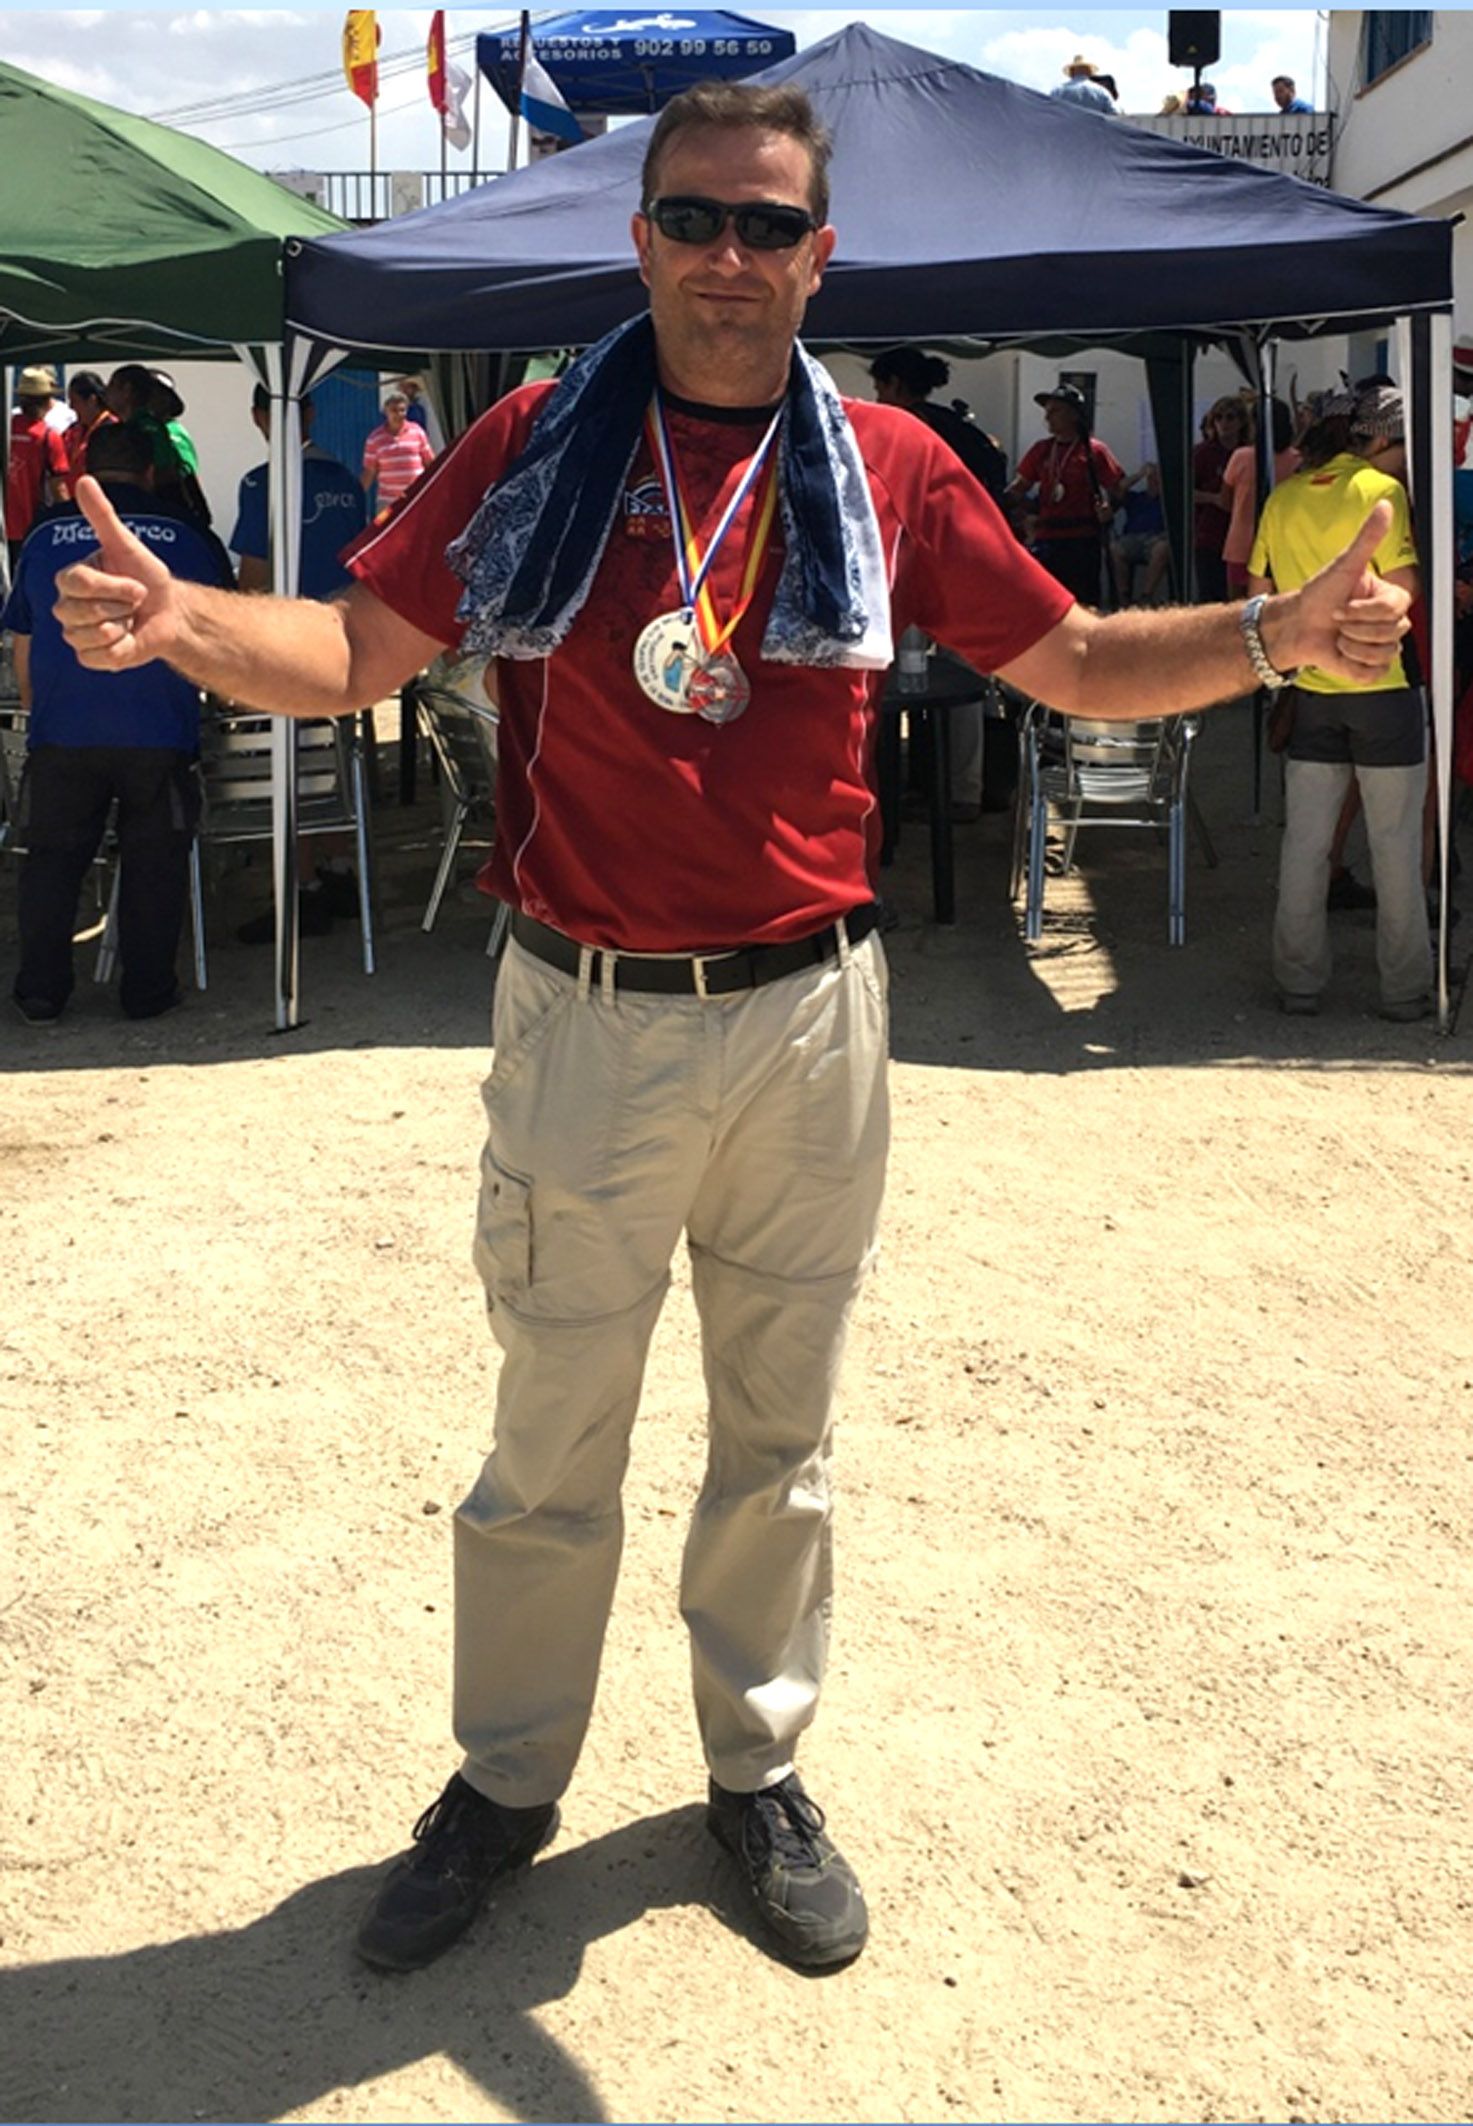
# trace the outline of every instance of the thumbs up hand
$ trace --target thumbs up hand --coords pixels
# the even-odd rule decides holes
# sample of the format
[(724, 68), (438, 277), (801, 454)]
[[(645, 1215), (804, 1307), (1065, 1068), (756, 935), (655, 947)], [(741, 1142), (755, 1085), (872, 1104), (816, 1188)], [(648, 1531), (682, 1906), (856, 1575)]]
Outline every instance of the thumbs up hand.
[(1377, 501), (1349, 546), (1297, 592), (1291, 642), (1278, 649), (1272, 637), (1265, 637), (1269, 656), (1282, 669), (1305, 664), (1368, 687), (1386, 673), (1410, 624), (1406, 616), (1413, 600), (1407, 588), (1377, 575), (1369, 564), (1393, 523), (1390, 503)]
[(56, 577), (57, 599), (53, 609), (67, 643), (84, 667), (120, 673), (159, 658), (168, 659), (180, 638), (178, 582), (158, 557), (122, 523), (99, 482), (85, 475), (78, 481), (76, 499), (99, 541), (96, 556), (69, 566)]

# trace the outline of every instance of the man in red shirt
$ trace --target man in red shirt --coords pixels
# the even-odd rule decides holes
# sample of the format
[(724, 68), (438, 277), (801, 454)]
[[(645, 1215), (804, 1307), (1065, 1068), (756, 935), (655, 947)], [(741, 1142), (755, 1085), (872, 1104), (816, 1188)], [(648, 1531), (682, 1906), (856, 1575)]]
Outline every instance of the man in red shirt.
[(12, 579), (18, 560), (20, 547), (40, 509), (51, 502), (69, 500), (68, 465), (63, 433), (70, 420), (58, 399), (56, 373), (43, 364), (22, 369), (16, 387), (18, 407), (11, 420), (9, 461), (5, 489), (5, 533), (9, 547)]
[(588, 1721), (621, 1546), (620, 1485), (647, 1349), (684, 1233), (706, 1355), (711, 1453), (681, 1578), (712, 1833), (732, 1855), (756, 1919), (777, 1951), (802, 1966), (835, 1966), (860, 1953), (868, 1929), (863, 1894), (793, 1765), (815, 1710), (829, 1632), (828, 1462), (832, 1395), (848, 1317), (873, 1249), (887, 1146), (885, 969), (868, 878), (876, 810), (869, 774), (876, 705), (894, 639), (908, 622), (1065, 711), (1137, 719), (1241, 694), (1258, 658), (1355, 670), (1386, 666), (1405, 627), (1405, 595), (1361, 580), (1379, 517), (1321, 578), (1254, 611), (1087, 613), (1017, 545), (992, 499), (929, 430), (899, 409), (841, 401), (796, 338), (837, 238), (827, 219), (827, 141), (800, 91), (726, 85), (675, 98), (652, 130), (632, 236), (651, 311), (592, 347), (556, 385), (527, 385), (489, 409), (352, 560), (357, 586), (326, 605), (220, 596), (175, 581), (82, 485), (102, 553), (63, 578), (57, 612), (78, 655), (103, 671), (162, 656), (201, 685), (281, 714), (342, 714), (393, 689), (448, 645), (496, 659), (501, 781), (493, 884), (516, 910), (498, 981), (477, 1253), (502, 1351), (493, 1453), (456, 1517), (456, 1729), (465, 1758), (381, 1888), (357, 1936), (360, 1955), (388, 1969), (423, 1966), (466, 1931), (494, 1883), (547, 1842)]
[(1103, 541), (1123, 495), (1126, 472), (1105, 445), (1089, 433), (1087, 400), (1078, 386), (1064, 382), (1034, 397), (1044, 411), (1048, 435), (1025, 451), (1005, 497), (1018, 505), (1030, 496), (1035, 528), (1030, 548), (1039, 562), (1084, 605), (1100, 604)]
[(377, 486), (377, 506), (381, 514), (400, 500), (437, 455), (424, 427), (408, 418), (409, 400), (402, 390), (394, 390), (383, 400), (384, 421), (369, 434), (364, 446), (362, 483), (366, 492)]

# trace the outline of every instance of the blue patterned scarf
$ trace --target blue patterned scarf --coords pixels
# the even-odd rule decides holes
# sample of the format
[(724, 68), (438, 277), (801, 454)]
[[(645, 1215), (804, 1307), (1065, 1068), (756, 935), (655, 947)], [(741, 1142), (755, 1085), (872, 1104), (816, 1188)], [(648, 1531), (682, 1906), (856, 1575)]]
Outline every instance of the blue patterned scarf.
[[(525, 447), (446, 552), (446, 561), (465, 585), (456, 616), (466, 624), (462, 653), (525, 660), (545, 658), (562, 643), (589, 595), (639, 443), (656, 378), (653, 323), (647, 314), (607, 334), (572, 365), (545, 401)], [(878, 524), (859, 447), (830, 378), (796, 343), (779, 437), (779, 498), (787, 548), (761, 648), (765, 661), (881, 670), (892, 662), (887, 578)]]

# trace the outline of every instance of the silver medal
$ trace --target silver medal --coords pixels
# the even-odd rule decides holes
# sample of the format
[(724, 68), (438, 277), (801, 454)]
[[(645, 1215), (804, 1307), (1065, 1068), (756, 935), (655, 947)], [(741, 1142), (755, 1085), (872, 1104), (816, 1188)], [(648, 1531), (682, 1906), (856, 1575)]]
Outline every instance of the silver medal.
[(701, 650), (694, 612), (687, 607), (677, 611), (659, 615), (645, 626), (636, 640), (633, 656), (633, 670), (640, 688), (653, 703), (671, 713), (686, 715), (698, 712), (689, 694), (693, 675), (698, 668)]
[(1065, 490), (1062, 481), (1057, 481), (1054, 486), (1052, 493), (1052, 501), (1057, 504), (1064, 500)]
[(751, 699), (751, 685), (736, 658), (728, 652), (718, 652), (698, 664), (689, 682), (688, 697), (690, 707), (705, 720), (717, 726), (732, 722), (743, 713)]

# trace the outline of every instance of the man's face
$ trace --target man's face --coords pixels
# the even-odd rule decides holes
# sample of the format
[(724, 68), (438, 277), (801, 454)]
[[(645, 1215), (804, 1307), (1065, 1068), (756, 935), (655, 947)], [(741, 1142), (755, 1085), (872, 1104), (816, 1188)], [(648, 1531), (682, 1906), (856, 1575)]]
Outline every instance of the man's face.
[(400, 398), (386, 401), (383, 409), (386, 422), (392, 432), (397, 433), (402, 427), (407, 417), (407, 400)]
[(1284, 80), (1275, 80), (1271, 85), (1273, 97), (1280, 111), (1286, 110), (1293, 97), (1294, 92), (1292, 84)]
[[(783, 390), (791, 345), (835, 245), (835, 231), (826, 225), (787, 250), (759, 251), (743, 244), (730, 221), (710, 243), (688, 244), (667, 238), (639, 213), (630, 224), (642, 275), (649, 289), (663, 376), (685, 396), (729, 403), (745, 402), (725, 395), (756, 386), (775, 397)], [(693, 195), (732, 205), (761, 201), (811, 209), (811, 164), (807, 149), (791, 136), (755, 128), (693, 128), (675, 137), (662, 157), (657, 174), (657, 196)]]
[(1044, 409), (1045, 426), (1052, 437), (1066, 440), (1074, 438), (1078, 432), (1078, 416), (1076, 408), (1067, 401), (1052, 399), (1046, 402)]

